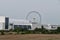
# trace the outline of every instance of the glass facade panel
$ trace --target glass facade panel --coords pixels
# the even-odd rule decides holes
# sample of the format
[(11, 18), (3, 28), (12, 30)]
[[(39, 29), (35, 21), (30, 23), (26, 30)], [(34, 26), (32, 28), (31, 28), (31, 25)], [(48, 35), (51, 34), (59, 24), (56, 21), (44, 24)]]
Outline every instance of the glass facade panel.
[(9, 23), (9, 18), (5, 18), (5, 29), (8, 29)]
[(27, 29), (27, 25), (23, 25), (24, 29)]
[(29, 25), (14, 25), (14, 29), (18, 27), (20, 28), (27, 29), (31, 29), (31, 26)]
[(14, 29), (16, 29), (18, 26), (19, 25), (14, 25)]
[(31, 29), (31, 25), (28, 25), (28, 29)]
[(22, 28), (22, 25), (19, 25), (19, 28)]

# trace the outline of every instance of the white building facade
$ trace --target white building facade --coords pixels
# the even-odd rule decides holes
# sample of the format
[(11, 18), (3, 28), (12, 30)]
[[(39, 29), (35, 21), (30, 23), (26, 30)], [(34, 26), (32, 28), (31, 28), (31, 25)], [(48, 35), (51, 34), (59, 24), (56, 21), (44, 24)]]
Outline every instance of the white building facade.
[(12, 19), (8, 17), (4, 16), (0, 16), (0, 30), (6, 30), (15, 29), (16, 27), (25, 28), (31, 30), (32, 28), (31, 29), (32, 25), (28, 20), (15, 19)]
[(18, 27), (21, 28), (25, 28), (31, 30), (32, 28), (31, 29), (32, 25), (28, 20), (16, 19), (11, 19), (10, 21), (9, 19), (10, 27), (14, 29)]
[(56, 30), (59, 26), (60, 28), (60, 25), (54, 25), (48, 24), (44, 24), (43, 27), (48, 30)]

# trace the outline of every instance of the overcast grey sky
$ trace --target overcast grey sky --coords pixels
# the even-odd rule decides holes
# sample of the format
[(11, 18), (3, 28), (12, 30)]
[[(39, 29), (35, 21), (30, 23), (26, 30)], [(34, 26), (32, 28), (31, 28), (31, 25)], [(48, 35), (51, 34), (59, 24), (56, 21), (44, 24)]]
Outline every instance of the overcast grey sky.
[(36, 11), (40, 12), (40, 13), (42, 16), (42, 23), (45, 24), (60, 24), (60, 0), (0, 0), (0, 15), (3, 16), (7, 16), (15, 18), (25, 19), (25, 16), (31, 11)]

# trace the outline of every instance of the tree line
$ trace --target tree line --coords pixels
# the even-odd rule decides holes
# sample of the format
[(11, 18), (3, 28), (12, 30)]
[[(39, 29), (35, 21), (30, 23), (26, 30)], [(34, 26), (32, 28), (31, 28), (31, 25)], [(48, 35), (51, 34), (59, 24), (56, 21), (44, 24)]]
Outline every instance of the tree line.
[[(4, 35), (4, 32), (14, 32), (17, 34), (60, 34), (60, 27), (59, 27), (55, 30), (49, 30), (45, 29), (42, 25), (41, 27), (43, 28), (36, 28), (33, 30), (29, 30), (25, 28), (26, 29), (20, 28), (18, 27), (13, 30), (13, 29), (8, 30), (10, 31), (0, 30), (1, 35)], [(13, 33), (11, 33), (11, 34), (12, 34)]]

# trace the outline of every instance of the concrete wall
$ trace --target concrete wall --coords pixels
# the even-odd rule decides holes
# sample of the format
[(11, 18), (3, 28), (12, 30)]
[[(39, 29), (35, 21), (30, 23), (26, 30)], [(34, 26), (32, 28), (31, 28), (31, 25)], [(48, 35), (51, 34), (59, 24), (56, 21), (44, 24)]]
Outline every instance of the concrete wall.
[(1, 22), (5, 23), (5, 16), (0, 16), (0, 22), (3, 23)]
[(5, 26), (5, 16), (0, 16), (0, 30), (4, 30)]

